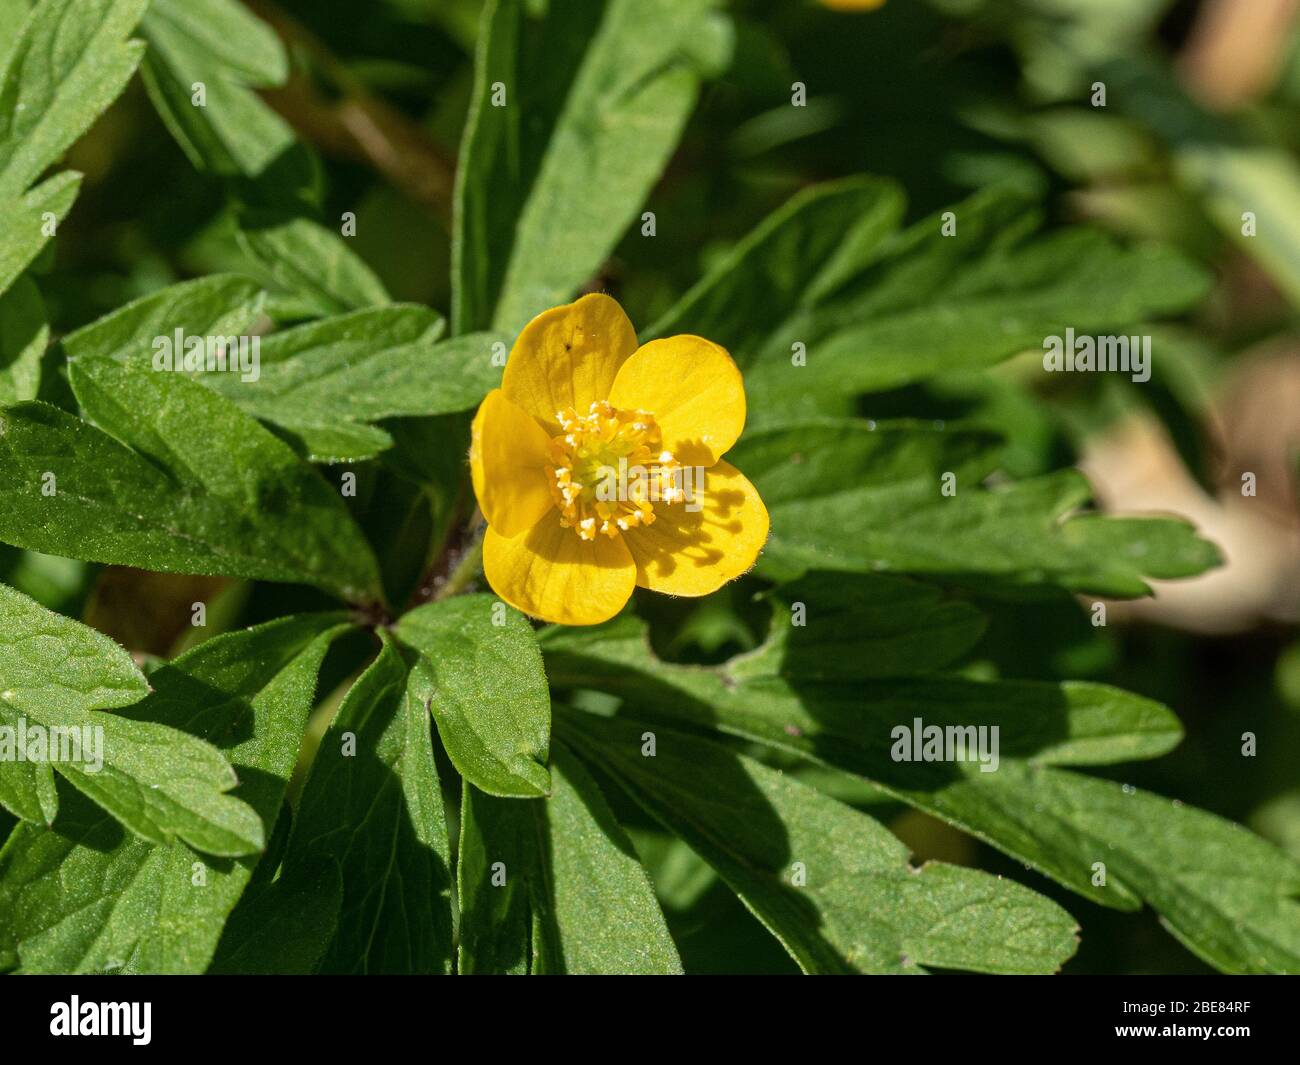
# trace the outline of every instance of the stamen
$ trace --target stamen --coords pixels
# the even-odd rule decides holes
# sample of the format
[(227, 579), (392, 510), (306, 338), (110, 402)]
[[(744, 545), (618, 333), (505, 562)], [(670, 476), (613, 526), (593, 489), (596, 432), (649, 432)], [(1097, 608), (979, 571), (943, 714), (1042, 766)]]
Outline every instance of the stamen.
[(593, 401), (583, 416), (570, 407), (555, 413), (562, 432), (550, 440), (552, 494), (558, 508), (562, 527), (574, 529), (581, 541), (593, 541), (598, 533), (612, 538), (636, 528), (651, 525), (656, 519), (655, 504), (673, 504), (685, 498), (678, 484), (682, 469), (671, 452), (662, 447), (662, 433), (652, 413), (644, 410), (622, 411), (605, 401)]

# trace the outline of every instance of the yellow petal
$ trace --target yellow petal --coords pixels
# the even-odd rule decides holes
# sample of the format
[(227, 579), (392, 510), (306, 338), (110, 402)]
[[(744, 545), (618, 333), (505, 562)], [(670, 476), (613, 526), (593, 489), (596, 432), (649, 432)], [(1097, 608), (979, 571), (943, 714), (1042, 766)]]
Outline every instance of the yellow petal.
[(575, 302), (543, 312), (526, 325), (513, 346), (503, 374), (502, 386), (505, 396), (538, 419), (553, 437), (561, 432), (555, 414), (569, 407), (584, 415), (594, 401), (607, 399), (619, 368), (637, 348), (635, 329), (618, 303), (607, 295), (590, 293)]
[(501, 389), (494, 389), (484, 399), (472, 423), (470, 457), (473, 486), (480, 507), (490, 527), (504, 536), (514, 536), (531, 528), (554, 504), (547, 479), (550, 475), (549, 438), (535, 420), (505, 397)]
[(746, 406), (742, 375), (725, 348), (694, 335), (680, 335), (646, 343), (620, 369), (608, 399), (616, 408), (645, 410), (653, 414), (662, 431), (663, 445), (684, 465), (712, 466), (737, 440), (745, 426)]
[(503, 600), (527, 614), (546, 621), (570, 625), (587, 625), (601, 623), (617, 614), (630, 598), (636, 583), (636, 566), (626, 545), (617, 537), (597, 536), (594, 541), (582, 541), (573, 529), (560, 526), (558, 511), (552, 510), (530, 530), (510, 540), (489, 527), (485, 537), (483, 559), (485, 576), (493, 589)]
[(623, 533), (637, 565), (637, 584), (653, 590), (679, 596), (703, 596), (744, 573), (753, 565), (769, 534), (769, 515), (755, 487), (744, 475), (724, 461), (705, 472), (702, 507), (692, 514), (683, 503), (656, 505), (654, 523)]

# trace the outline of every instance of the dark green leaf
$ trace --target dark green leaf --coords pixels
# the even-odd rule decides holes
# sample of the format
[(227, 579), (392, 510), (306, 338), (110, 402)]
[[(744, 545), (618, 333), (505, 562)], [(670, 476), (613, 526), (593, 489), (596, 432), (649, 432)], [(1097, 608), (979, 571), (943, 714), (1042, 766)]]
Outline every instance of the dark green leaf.
[(36, 398), (39, 389), (41, 358), (48, 342), (49, 330), (44, 305), (36, 285), (24, 277), (0, 297), (0, 406)]
[(399, 640), (418, 654), (412, 673), (412, 692), (429, 703), (443, 743), (457, 770), (480, 789), (492, 795), (529, 797), (547, 794), (550, 779), (546, 769), (550, 730), (549, 694), (534, 634), (526, 618), (490, 595), (467, 595), (425, 605), (405, 615), (394, 629)]
[(144, 47), (142, 42), (126, 40), (143, 14), (150, 0), (42, 0), (28, 18), (0, 79), (0, 202), (14, 201), (81, 136), (122, 91), (139, 63)]
[(285, 876), (307, 877), (303, 870), (321, 870), (333, 858), (339, 865), (343, 892), (336, 933), (322, 961), (322, 971), (337, 973), (445, 973), (451, 970), (450, 843), (432, 748), (429, 715), (422, 700), (409, 689), (407, 667), (398, 649), (386, 635), (379, 655), (351, 688), (322, 742), (303, 795), (285, 863)]
[(557, 747), (552, 775), (553, 791), (547, 800), (506, 800), (489, 796), (465, 785), (458, 880), (462, 914), (458, 968), (461, 973), (678, 974), (682, 968), (647, 875), (595, 783), (572, 755)]
[(512, 334), (539, 311), (564, 302), (595, 273), (633, 219), (676, 144), (697, 95), (700, 78), (690, 48), (704, 26), (711, 6), (703, 0), (580, 0), (538, 8), (518, 0), (491, 0), (484, 10), (471, 108), (462, 143), (456, 183), (453, 324), (456, 334), (492, 327)]
[[(984, 192), (952, 208), (956, 234), (943, 236), (941, 215), (885, 239), (902, 210), (894, 187), (857, 179), (801, 193), (742, 242), (645, 336), (689, 331), (726, 345), (745, 370), (751, 424), (786, 419), (794, 412), (828, 410), (847, 393), (880, 390), (941, 374), (987, 367), (1027, 348), (1041, 351), (1044, 338), (1073, 327), (1077, 333), (1105, 332), (1185, 308), (1203, 295), (1208, 283), (1204, 272), (1180, 255), (1161, 249), (1121, 249), (1098, 231), (1068, 230), (1029, 240), (1038, 220), (1033, 206), (1005, 191)], [(804, 346), (805, 365), (791, 360), (796, 343)]]
[(1056, 583), (1077, 591), (1113, 597), (1135, 597), (1150, 594), (1146, 578), (1169, 579), (1194, 576), (1220, 563), (1217, 550), (1183, 521), (1166, 518), (1137, 519), (1068, 514), (1088, 501), (1091, 489), (1080, 474), (1070, 471), (986, 489), (980, 483), (994, 465), (986, 434), (902, 424), (823, 420), (756, 431), (746, 436), (728, 457), (756, 483), (772, 517), (772, 534), (761, 563), (775, 573), (789, 574), (812, 568), (865, 571), (890, 570), (971, 580), (987, 585)]
[[(1010, 880), (942, 863), (911, 866), (907, 847), (874, 820), (776, 770), (709, 742), (656, 726), (566, 712), (558, 718), (561, 737), (615, 777), (650, 814), (689, 844), (714, 867), (808, 973), (909, 973), (929, 965), (989, 972), (1053, 972), (1075, 952), (1077, 927), (1069, 914), (1049, 900)], [(654, 755), (644, 754), (652, 739)]]
[[(607, 690), (660, 717), (701, 725), (798, 754), (866, 778), (892, 794), (975, 835), (1102, 905), (1134, 910), (1146, 898), (1177, 937), (1211, 963), (1229, 972), (1295, 971), (1300, 965), (1296, 936), (1300, 866), (1244, 829), (1180, 803), (1049, 767), (1100, 764), (1160, 755), (1182, 735), (1173, 716), (1157, 704), (1114, 688), (1081, 682), (980, 684), (955, 680), (861, 683), (851, 685), (793, 684), (781, 679), (729, 680), (726, 664), (716, 670), (672, 665), (655, 660), (634, 620), (626, 619), (592, 632), (549, 630), (543, 640), (552, 684)], [(919, 717), (927, 724), (999, 725), (1001, 762), (995, 772), (980, 772), (973, 762), (900, 762), (891, 757), (892, 730)], [(1095, 883), (1098, 861), (1106, 866), (1106, 883)]]
[(412, 305), (394, 305), (341, 315), (281, 332), (262, 340), (260, 377), (248, 383), (235, 376), (206, 375), (200, 379), (249, 413), (278, 426), (303, 443), (313, 460), (354, 461), (392, 445), (387, 433), (365, 424), (392, 417), (429, 416), (471, 409), (500, 381), (501, 363), (493, 364), (494, 354), (506, 352), (507, 337), (495, 334), (474, 334), (440, 342), (444, 320), (429, 309)]
[[(812, 755), (863, 775), (893, 783), (952, 777), (949, 766), (894, 763), (892, 728), (921, 716), (926, 724), (999, 726), (999, 758), (1062, 765), (1097, 765), (1158, 756), (1170, 750), (1183, 736), (1176, 717), (1162, 705), (1110, 686), (1085, 682), (983, 682), (954, 677), (873, 679), (865, 669), (854, 679), (820, 676), (816, 657), (807, 670), (799, 665), (783, 637), (773, 637), (763, 648), (715, 667), (677, 665), (659, 660), (651, 653), (644, 624), (630, 616), (591, 630), (548, 629), (541, 635), (551, 684), (562, 688), (589, 687), (603, 690), (670, 718), (705, 725)], [(890, 633), (875, 637), (866, 630), (853, 654), (867, 662), (892, 643)], [(763, 673), (763, 665), (780, 672)]]
[(304, 975), (314, 973), (335, 931), (343, 899), (343, 881), (338, 865), (333, 859), (323, 859), (314, 865), (306, 863), (293, 867), (272, 882), (250, 885), (226, 925), (209, 974)]
[[(115, 821), (74, 792), (63, 790), (59, 818), (52, 829), (21, 825), (0, 855), (0, 966), (18, 964), (28, 972), (202, 972), (211, 960), (225, 921), (251, 877), (257, 858), (209, 859), (178, 843), (160, 847), (126, 834)], [(344, 628), (339, 614), (286, 618), (260, 627), (213, 638), (150, 675), (155, 693), (119, 714), (185, 731), (222, 749), (241, 781), (234, 795), (251, 805), (272, 834), (314, 697), (317, 671), (330, 641)]]
[(794, 680), (849, 680), (911, 675), (938, 669), (958, 659), (974, 645), (985, 629), (981, 612), (964, 602), (944, 600), (938, 588), (918, 582), (884, 576), (814, 573), (799, 581), (781, 586), (769, 594), (774, 616), (769, 638), (755, 651), (732, 660), (727, 669), (734, 678), (781, 676)]

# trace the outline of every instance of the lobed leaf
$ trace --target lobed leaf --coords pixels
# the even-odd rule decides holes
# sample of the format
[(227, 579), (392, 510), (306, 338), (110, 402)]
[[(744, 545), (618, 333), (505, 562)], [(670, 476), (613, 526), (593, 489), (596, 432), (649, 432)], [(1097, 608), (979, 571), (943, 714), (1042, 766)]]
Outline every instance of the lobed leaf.
[[(960, 828), (1102, 905), (1131, 910), (1148, 901), (1175, 935), (1204, 959), (1227, 972), (1300, 972), (1296, 938), (1300, 865), (1240, 826), (1178, 803), (1110, 782), (1093, 780), (1051, 766), (1101, 764), (1159, 755), (1177, 743), (1182, 733), (1169, 711), (1135, 695), (1102, 685), (914, 680), (848, 685), (792, 684), (781, 678), (731, 680), (725, 665), (716, 669), (670, 665), (653, 658), (639, 624), (626, 618), (591, 632), (549, 630), (542, 639), (552, 685), (608, 691), (656, 718), (707, 727), (808, 758), (864, 778), (888, 793)], [(915, 720), (941, 725), (1000, 726), (1000, 762), (994, 772), (982, 772), (974, 762), (898, 762), (891, 756), (892, 728)], [(1104, 863), (1105, 883), (1097, 882), (1098, 862)]]
[(550, 727), (549, 693), (534, 633), (526, 618), (489, 594), (461, 596), (421, 606), (403, 616), (393, 630), (398, 640), (416, 654), (412, 672), (412, 693), (428, 703), (443, 743), (456, 769), (477, 787), (491, 795), (529, 797), (548, 794), (550, 783), (546, 768)]
[[(213, 957), (225, 922), (251, 878), (258, 856), (229, 859), (204, 857), (180, 842), (159, 846), (124, 833), (119, 824), (77, 794), (64, 789), (57, 822), (50, 829), (22, 824), (0, 851), (0, 965), (40, 973), (195, 973), (204, 971)], [(222, 750), (241, 780), (234, 794), (255, 810), (271, 836), (314, 698), (317, 671), (330, 641), (346, 627), (342, 615), (309, 615), (285, 618), (248, 630), (215, 637), (151, 674), (154, 693), (126, 711), (133, 719), (181, 730)]]
[[(932, 216), (895, 235), (889, 232), (901, 215), (901, 197), (894, 185), (853, 178), (800, 193), (741, 242), (644, 336), (644, 340), (678, 331), (707, 336), (726, 346), (744, 369), (751, 424), (769, 424), (802, 413), (843, 412), (845, 395), (885, 389), (943, 374), (985, 368), (1073, 327), (1077, 333), (1107, 332), (1190, 306), (1204, 295), (1209, 283), (1204, 271), (1177, 253), (1155, 248), (1124, 249), (1098, 231), (1077, 229), (1030, 237), (1038, 223), (1036, 208), (1015, 194), (997, 190), (980, 193), (950, 209), (955, 232), (944, 235), (944, 215)], [(803, 364), (792, 359), (795, 344), (803, 345)]]
[(648, 877), (595, 782), (567, 750), (556, 747), (552, 767), (552, 793), (548, 799), (519, 801), (493, 798), (465, 784), (458, 875), (462, 914), (458, 969), (462, 973), (607, 974), (680, 974), (681, 964)]
[(251, 414), (280, 428), (316, 461), (343, 461), (369, 457), (392, 445), (391, 436), (371, 423), (394, 417), (423, 417), (472, 409), (500, 379), (500, 365), (493, 365), (494, 355), (506, 349), (507, 338), (497, 334), (473, 334), (442, 341), (443, 319), (433, 311), (414, 305), (392, 305), (331, 317), (277, 333), (261, 341), (261, 376), (254, 383), (212, 374), (200, 379)]
[(539, 8), (517, 0), (491, 0), (483, 10), (471, 107), (462, 142), (455, 194), (456, 231), (453, 247), (453, 331), (457, 334), (490, 328), (514, 334), (536, 313), (564, 302), (597, 271), (633, 219), (676, 144), (696, 98), (701, 77), (690, 47), (710, 14), (706, 0), (581, 0)]
[(328, 866), (337, 863), (342, 892), (335, 933), (321, 960), (321, 971), (337, 973), (450, 973), (452, 944), (449, 837), (433, 754), (428, 713), (409, 682), (407, 666), (396, 644), (385, 634), (379, 655), (350, 689), (321, 745), (301, 800), (282, 875), (306, 881), (323, 876), (328, 890)]
[(1198, 537), (1190, 524), (1175, 518), (1126, 518), (1070, 513), (1088, 501), (1091, 493), (1085, 478), (1073, 470), (985, 489), (981, 483), (995, 465), (989, 434), (905, 424), (822, 419), (801, 424), (775, 426), (747, 434), (729, 456), (758, 487), (769, 509), (773, 531), (760, 565), (784, 576), (810, 569), (861, 571), (891, 570), (971, 581), (996, 592), (1010, 585), (1059, 584), (1072, 590), (1112, 597), (1140, 597), (1151, 593), (1146, 580), (1194, 577), (1221, 562), (1216, 547)]
[[(975, 870), (934, 862), (913, 867), (906, 846), (871, 818), (763, 764), (708, 741), (648, 724), (568, 712), (559, 717), (561, 737), (614, 776), (643, 808), (711, 864), (807, 973), (918, 973), (927, 965), (987, 972), (1054, 972), (1075, 952), (1077, 927), (1070, 915), (1048, 899), (1016, 883)], [(643, 753), (652, 737), (654, 756)]]
[(29, 15), (0, 75), (0, 202), (14, 201), (76, 141), (124, 89), (143, 55), (143, 42), (126, 40), (147, 8), (150, 0), (42, 0)]
[(16, 284), (0, 295), (0, 405), (35, 399), (39, 390), (41, 360), (49, 340), (49, 328), (44, 305), (36, 285), (29, 278), (19, 278)]

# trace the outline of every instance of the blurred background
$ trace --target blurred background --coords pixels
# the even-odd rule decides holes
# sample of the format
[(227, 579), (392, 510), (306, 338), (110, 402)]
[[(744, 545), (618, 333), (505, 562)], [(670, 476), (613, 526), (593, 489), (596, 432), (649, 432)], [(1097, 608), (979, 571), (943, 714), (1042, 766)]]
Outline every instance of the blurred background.
[[(1154, 600), (1110, 606), (1104, 629), (1068, 594), (979, 604), (994, 620), (969, 669), (982, 676), (1102, 679), (1168, 703), (1183, 718), (1189, 737), (1170, 757), (1120, 768), (1115, 777), (1238, 820), (1300, 857), (1300, 104), (1300, 0), (754, 0), (720, 6), (715, 38), (698, 45), (712, 75), (677, 153), (651, 198), (659, 239), (625, 241), (598, 279), (643, 324), (667, 309), (713, 259), (802, 186), (864, 171), (900, 180), (917, 219), (990, 185), (1010, 184), (1039, 199), (1052, 221), (1088, 221), (1132, 240), (1172, 243), (1210, 268), (1216, 281), (1208, 299), (1180, 323), (1154, 326), (1153, 379), (1137, 386), (1124, 375), (1043, 375), (1037, 351), (985, 373), (873, 395), (862, 403), (866, 417), (922, 416), (994, 427), (1009, 439), (1005, 468), (1017, 478), (1079, 463), (1108, 511), (1171, 511), (1188, 517), (1223, 550), (1226, 566), (1195, 581), (1160, 586)], [(477, 0), (249, 0), (290, 47), (292, 77), (262, 97), (309, 148), (307, 184), (327, 218), (357, 212), (355, 247), (397, 298), (449, 307), (450, 193), (481, 5)], [(57, 335), (166, 283), (222, 269), (257, 273), (234, 238), (231, 185), (195, 170), (162, 124), (138, 80), (70, 157), (87, 182), (40, 281)], [(141, 656), (172, 654), (191, 638), (180, 603), (210, 601), (210, 633), (259, 618), (259, 595), (298, 595), (215, 580), (149, 576), (0, 548), (0, 578), (112, 634)], [(688, 970), (785, 971), (794, 965), (692, 853), (646, 826), (636, 839), (652, 866)], [(1105, 911), (1033, 877), (1089, 929), (1066, 973), (1209, 971), (1160, 929), (1154, 917)], [(667, 659), (713, 662), (755, 645), (764, 622), (740, 592), (702, 604), (648, 600)], [(883, 819), (920, 854), (1011, 873), (1005, 857), (922, 815), (894, 807), (846, 779), (819, 782)], [(1257, 736), (1257, 756), (1237, 758), (1245, 731)], [(806, 107), (789, 106), (794, 82), (806, 85)], [(1247, 212), (1268, 213), (1270, 225), (1251, 230)]]

